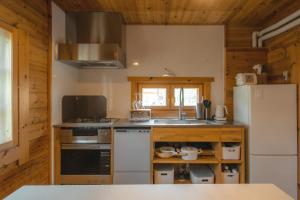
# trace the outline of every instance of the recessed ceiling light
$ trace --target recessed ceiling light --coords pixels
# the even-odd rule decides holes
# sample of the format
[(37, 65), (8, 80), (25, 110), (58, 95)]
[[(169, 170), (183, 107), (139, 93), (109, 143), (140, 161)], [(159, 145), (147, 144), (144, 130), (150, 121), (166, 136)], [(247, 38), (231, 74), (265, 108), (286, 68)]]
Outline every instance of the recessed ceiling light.
[(139, 66), (139, 64), (140, 63), (136, 62), (131, 63), (134, 65), (132, 66)]

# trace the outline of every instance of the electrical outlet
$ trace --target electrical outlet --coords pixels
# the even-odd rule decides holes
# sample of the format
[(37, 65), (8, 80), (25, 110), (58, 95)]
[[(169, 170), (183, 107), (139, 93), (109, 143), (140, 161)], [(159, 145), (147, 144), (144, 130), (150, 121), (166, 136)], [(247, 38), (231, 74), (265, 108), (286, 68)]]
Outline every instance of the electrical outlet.
[(282, 71), (284, 72), (282, 73), (285, 81), (288, 81), (289, 77), (289, 73), (286, 69), (286, 71)]

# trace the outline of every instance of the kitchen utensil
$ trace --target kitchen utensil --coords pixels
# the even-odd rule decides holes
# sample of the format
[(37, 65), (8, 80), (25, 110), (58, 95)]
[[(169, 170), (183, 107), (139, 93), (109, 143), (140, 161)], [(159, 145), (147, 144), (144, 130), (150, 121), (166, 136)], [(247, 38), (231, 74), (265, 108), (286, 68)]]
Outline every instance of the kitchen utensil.
[(175, 152), (164, 152), (156, 151), (155, 153), (157, 157), (162, 158), (170, 158), (178, 154)]
[(200, 149), (198, 150), (197, 148), (189, 146), (184, 146), (186, 147), (182, 147), (180, 150), (180, 151), (179, 155), (183, 156), (181, 158), (184, 160), (197, 160), (198, 156), (198, 154), (202, 153), (202, 150)]
[(204, 117), (206, 120), (210, 119), (210, 113), (211, 101), (207, 100), (204, 100), (203, 103), (205, 109), (204, 110)]
[(197, 103), (195, 107), (196, 119), (200, 119), (199, 120), (204, 118), (204, 106), (202, 102), (201, 103)]
[(204, 99), (203, 104), (205, 108), (210, 108), (211, 106), (211, 101), (207, 100), (205, 100)]
[(157, 157), (158, 156), (160, 158), (170, 158), (178, 154), (176, 153), (178, 152), (176, 152), (174, 147), (164, 146), (165, 147), (161, 147), (157, 149), (155, 153)]
[(167, 146), (163, 146), (165, 147), (160, 147), (158, 150), (161, 152), (175, 152), (175, 148), (173, 147)]

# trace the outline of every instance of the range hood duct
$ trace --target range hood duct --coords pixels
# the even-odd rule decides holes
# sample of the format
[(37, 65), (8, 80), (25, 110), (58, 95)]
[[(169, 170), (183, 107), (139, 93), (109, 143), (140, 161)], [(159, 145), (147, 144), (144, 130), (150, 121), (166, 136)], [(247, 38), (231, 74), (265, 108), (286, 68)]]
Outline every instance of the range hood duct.
[(121, 15), (117, 13), (95, 12), (73, 12), (66, 14), (66, 43), (59, 43), (57, 46), (57, 59), (62, 62), (71, 65), (83, 68), (125, 68), (126, 66), (125, 28), (124, 21)]

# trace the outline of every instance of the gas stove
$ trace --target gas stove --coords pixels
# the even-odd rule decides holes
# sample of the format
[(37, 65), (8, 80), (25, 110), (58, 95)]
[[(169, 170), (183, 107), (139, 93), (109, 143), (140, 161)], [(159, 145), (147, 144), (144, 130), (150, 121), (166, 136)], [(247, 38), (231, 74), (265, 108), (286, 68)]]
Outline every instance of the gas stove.
[(65, 122), (68, 123), (99, 123), (106, 124), (115, 122), (118, 119), (112, 118), (75, 118), (77, 119), (72, 119)]

